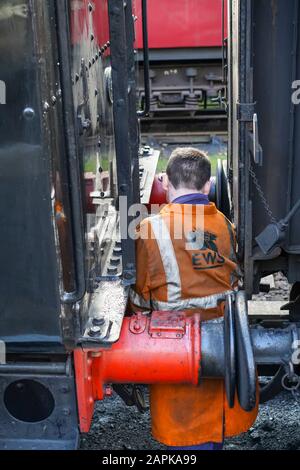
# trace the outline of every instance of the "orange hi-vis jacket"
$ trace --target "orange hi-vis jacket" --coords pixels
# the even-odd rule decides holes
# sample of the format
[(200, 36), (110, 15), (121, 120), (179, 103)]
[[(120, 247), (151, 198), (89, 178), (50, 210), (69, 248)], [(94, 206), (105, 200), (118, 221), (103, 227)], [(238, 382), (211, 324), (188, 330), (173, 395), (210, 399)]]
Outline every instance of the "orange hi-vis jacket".
[[(238, 279), (235, 245), (235, 233), (232, 225), (214, 204), (206, 205), (193, 205), (169, 204), (163, 208), (159, 214), (145, 219), (140, 225), (136, 244), (137, 256), (137, 279), (135, 287), (130, 293), (130, 301), (134, 310), (183, 311), (190, 313), (200, 312), (202, 321), (222, 316), (223, 312), (222, 300), (236, 288)], [(152, 426), (152, 432), (155, 439), (168, 446), (191, 446), (211, 442), (221, 443), (225, 437), (237, 435), (248, 430), (256, 419), (257, 407), (251, 412), (242, 411), (236, 398), (233, 410), (228, 407), (225, 392), (224, 381), (217, 379), (204, 379), (199, 386), (185, 385), (150, 385), (150, 399)]]

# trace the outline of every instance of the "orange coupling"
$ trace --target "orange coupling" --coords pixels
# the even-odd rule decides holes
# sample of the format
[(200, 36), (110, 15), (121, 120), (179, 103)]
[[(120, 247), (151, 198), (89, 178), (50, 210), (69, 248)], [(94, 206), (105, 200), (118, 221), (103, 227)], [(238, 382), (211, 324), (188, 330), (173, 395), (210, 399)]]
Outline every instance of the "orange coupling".
[(200, 353), (201, 349), (200, 338), (200, 315), (187, 316), (179, 312), (153, 312), (151, 316), (140, 313), (124, 319), (119, 340), (108, 349), (100, 349), (91, 351), (75, 350), (74, 355), (80, 426), (82, 432), (88, 432), (91, 423), (95, 400), (101, 400), (110, 393), (109, 385), (114, 383), (121, 384), (153, 384), (158, 383), (191, 384), (198, 385), (200, 375)]

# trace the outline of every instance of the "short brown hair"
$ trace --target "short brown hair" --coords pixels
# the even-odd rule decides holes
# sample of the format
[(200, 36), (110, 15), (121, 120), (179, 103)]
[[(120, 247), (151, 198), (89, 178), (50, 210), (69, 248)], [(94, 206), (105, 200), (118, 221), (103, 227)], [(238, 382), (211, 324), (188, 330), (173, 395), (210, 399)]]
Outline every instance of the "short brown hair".
[(211, 164), (209, 159), (205, 153), (195, 148), (177, 148), (172, 153), (166, 169), (169, 180), (175, 189), (183, 187), (200, 191), (211, 178)]

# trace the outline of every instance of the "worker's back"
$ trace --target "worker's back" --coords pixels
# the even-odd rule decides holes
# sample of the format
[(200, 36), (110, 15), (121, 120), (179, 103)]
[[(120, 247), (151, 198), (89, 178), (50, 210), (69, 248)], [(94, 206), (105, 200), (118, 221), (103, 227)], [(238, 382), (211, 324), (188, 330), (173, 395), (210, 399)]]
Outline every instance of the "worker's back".
[[(218, 303), (224, 298), (224, 294), (229, 293), (236, 287), (237, 279), (235, 252), (235, 237), (233, 227), (223, 214), (218, 211), (214, 204), (202, 205), (169, 204), (163, 208), (160, 213), (143, 221), (140, 227), (139, 234), (140, 238), (137, 242), (137, 272), (136, 297), (132, 294), (131, 298), (135, 305), (140, 306), (144, 303), (144, 307), (159, 310), (188, 310), (198, 308), (211, 309), (217, 307)], [(151, 301), (151, 305), (146, 305), (147, 301)]]

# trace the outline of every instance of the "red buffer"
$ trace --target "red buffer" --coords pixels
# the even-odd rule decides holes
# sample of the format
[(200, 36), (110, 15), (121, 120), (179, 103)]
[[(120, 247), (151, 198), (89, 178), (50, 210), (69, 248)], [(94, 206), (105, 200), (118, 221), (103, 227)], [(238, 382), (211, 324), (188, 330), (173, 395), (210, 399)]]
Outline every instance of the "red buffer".
[(149, 202), (150, 206), (153, 205), (160, 205), (167, 204), (167, 194), (163, 187), (163, 174), (158, 174), (160, 175), (156, 175), (153, 182), (152, 189)]
[(85, 351), (81, 349), (77, 349), (74, 354), (80, 425), (81, 432), (88, 432), (91, 424), (95, 400), (101, 400), (112, 393), (108, 385), (112, 383), (119, 383), (152, 384), (159, 383), (198, 384), (200, 375), (200, 345), (200, 313), (189, 316), (179, 312), (153, 312), (151, 316), (144, 315), (140, 313), (124, 319), (120, 339), (109, 349), (100, 349), (96, 351)]

